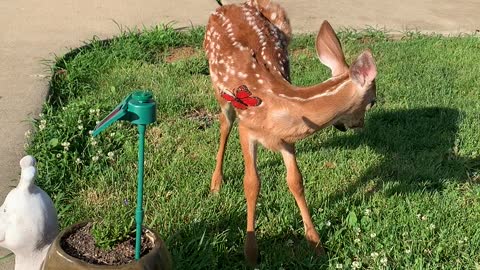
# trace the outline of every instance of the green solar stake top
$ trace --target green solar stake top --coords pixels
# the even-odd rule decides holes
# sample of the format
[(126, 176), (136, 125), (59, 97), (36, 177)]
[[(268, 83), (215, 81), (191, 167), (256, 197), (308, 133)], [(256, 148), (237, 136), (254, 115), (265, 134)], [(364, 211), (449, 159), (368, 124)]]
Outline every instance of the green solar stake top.
[(156, 105), (152, 98), (151, 92), (137, 91), (128, 96), (106, 117), (97, 125), (93, 131), (92, 135), (96, 136), (99, 134), (109, 126), (119, 120), (125, 120), (137, 125), (139, 133), (138, 156), (137, 198), (137, 203), (135, 221), (136, 219), (136, 235), (135, 258), (137, 261), (140, 257), (142, 225), (143, 223), (143, 187), (144, 165), (144, 151), (145, 133), (146, 125), (155, 122), (156, 118)]

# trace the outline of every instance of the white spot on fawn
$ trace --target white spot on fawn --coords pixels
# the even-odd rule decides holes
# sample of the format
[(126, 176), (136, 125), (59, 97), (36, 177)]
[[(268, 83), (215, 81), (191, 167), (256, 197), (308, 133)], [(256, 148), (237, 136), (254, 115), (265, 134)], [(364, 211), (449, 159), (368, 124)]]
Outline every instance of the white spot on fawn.
[(237, 74), (239, 78), (243, 79), (247, 78), (248, 75), (247, 74), (242, 72), (238, 72)]

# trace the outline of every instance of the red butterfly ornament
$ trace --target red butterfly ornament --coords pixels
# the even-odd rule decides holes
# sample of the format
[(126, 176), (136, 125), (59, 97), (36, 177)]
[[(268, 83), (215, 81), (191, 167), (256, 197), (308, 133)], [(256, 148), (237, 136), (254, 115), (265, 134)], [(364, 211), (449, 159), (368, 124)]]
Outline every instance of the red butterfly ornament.
[(252, 96), (252, 94), (248, 89), (246, 85), (242, 85), (235, 89), (234, 93), (227, 91), (229, 90), (224, 90), (220, 92), (221, 97), (228, 101), (236, 108), (243, 110), (247, 109), (250, 105), (250, 107), (255, 106), (259, 106), (262, 102), (260, 98)]

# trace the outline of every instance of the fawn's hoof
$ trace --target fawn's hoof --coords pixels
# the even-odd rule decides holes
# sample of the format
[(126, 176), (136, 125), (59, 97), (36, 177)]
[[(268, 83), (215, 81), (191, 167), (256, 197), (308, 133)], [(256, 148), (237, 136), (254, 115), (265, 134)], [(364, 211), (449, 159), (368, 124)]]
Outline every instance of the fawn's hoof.
[(218, 194), (220, 190), (222, 182), (223, 182), (223, 177), (219, 176), (213, 176), (212, 179), (210, 187), (210, 193), (213, 194)]
[(212, 182), (212, 185), (210, 187), (210, 194), (215, 195), (216, 195), (220, 192), (221, 184), (215, 185)]
[(315, 230), (309, 230), (311, 231), (307, 231), (306, 236), (307, 241), (308, 241), (310, 246), (314, 249), (315, 254), (318, 256), (324, 256), (326, 253), (324, 248), (321, 242), (320, 238), (318, 234)]
[(320, 241), (316, 243), (312, 242), (309, 242), (310, 246), (312, 247), (314, 251), (317, 256), (325, 256), (326, 254), (325, 250), (321, 242)]
[(256, 268), (257, 265), (261, 263), (261, 256), (258, 250), (257, 251), (253, 251), (252, 254), (247, 253), (246, 249), (245, 251), (245, 259), (246, 263), (249, 267)]
[(210, 188), (210, 194), (213, 195), (218, 195), (220, 191), (220, 189), (218, 188)]
[(260, 263), (260, 256), (257, 245), (255, 234), (252, 232), (247, 232), (247, 235), (244, 248), (244, 253), (246, 262), (250, 267), (254, 267)]

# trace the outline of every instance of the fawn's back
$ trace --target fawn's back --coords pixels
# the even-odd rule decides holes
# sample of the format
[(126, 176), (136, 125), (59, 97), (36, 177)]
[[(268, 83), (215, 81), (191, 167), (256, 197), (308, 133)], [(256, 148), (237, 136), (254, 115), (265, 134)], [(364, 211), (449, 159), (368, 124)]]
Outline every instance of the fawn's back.
[(290, 25), (283, 9), (278, 5), (273, 3), (262, 6), (262, 1), (250, 1), (241, 5), (228, 5), (220, 7), (210, 16), (204, 41), (204, 47), (209, 61), (211, 78), (217, 93), (224, 89), (232, 89), (247, 81), (251, 84), (262, 84), (265, 69), (271, 74), (285, 79), (290, 80), (288, 53), (287, 49), (291, 34)]

